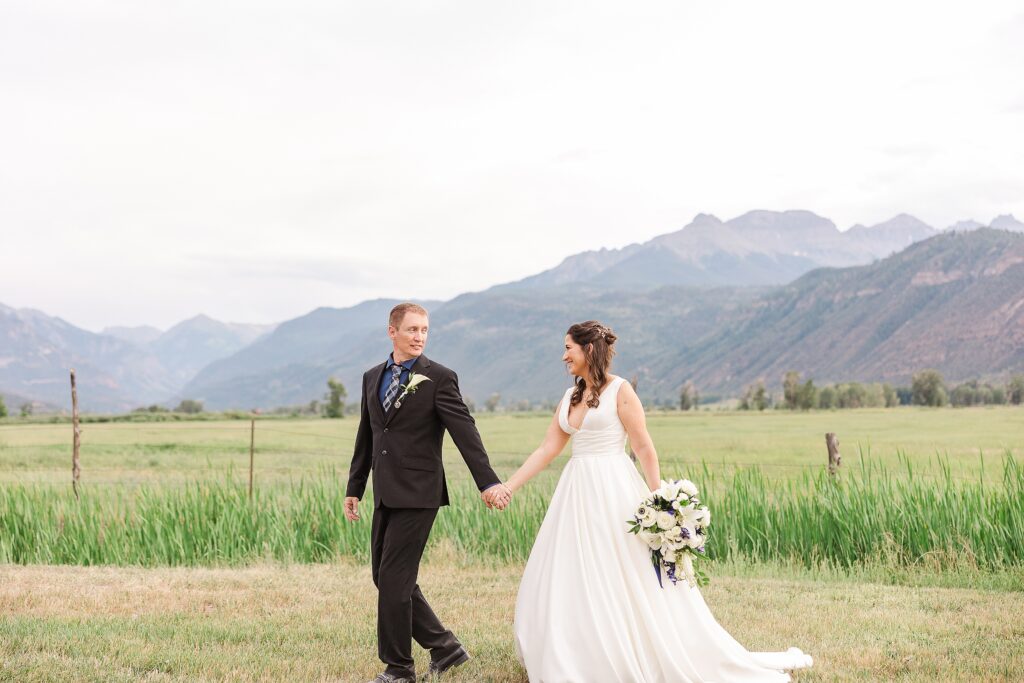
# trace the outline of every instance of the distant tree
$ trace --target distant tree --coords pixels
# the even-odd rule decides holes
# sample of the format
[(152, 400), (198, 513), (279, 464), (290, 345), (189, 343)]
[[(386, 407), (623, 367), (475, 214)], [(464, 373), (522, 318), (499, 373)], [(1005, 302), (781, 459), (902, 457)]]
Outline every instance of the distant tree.
[(531, 402), (527, 399), (522, 399), (515, 404), (515, 410), (519, 412), (528, 412), (532, 410), (532, 406)]
[(884, 401), (884, 406), (888, 408), (897, 406), (900, 402), (897, 392), (890, 384), (884, 383), (882, 386), (883, 397)]
[(189, 414), (195, 414), (203, 412), (203, 402), (201, 401), (190, 399), (183, 399), (173, 411)]
[(900, 405), (911, 405), (913, 402), (913, 392), (911, 387), (897, 387), (895, 391)]
[(320, 414), (320, 402), (316, 399), (312, 399), (307, 406), (306, 410), (309, 414), (316, 415)]
[(485, 408), (487, 412), (495, 412), (500, 404), (501, 397), (499, 393), (492, 393), (485, 402)]
[(814, 385), (812, 380), (808, 379), (804, 384), (799, 387), (797, 395), (797, 407), (801, 410), (809, 410), (815, 406), (817, 402), (817, 389)]
[(20, 407), (20, 416), (24, 418), (33, 415), (33, 405), (29, 402), (25, 402)]
[(695, 386), (691, 381), (687, 381), (683, 386), (680, 392), (680, 397), (679, 406), (680, 410), (687, 411), (693, 409), (697, 409), (699, 404), (699, 395)]
[(0, 395), (0, 418), (6, 417), (8, 414), (7, 408), (2, 395)]
[(959, 384), (951, 390), (949, 396), (950, 403), (955, 406), (989, 405), (1005, 403), (1005, 392), (1000, 388), (996, 388), (986, 383), (979, 383), (976, 379)]
[(837, 406), (837, 393), (835, 388), (831, 386), (825, 386), (820, 389), (818, 396), (818, 407), (822, 409), (835, 409)]
[(873, 383), (865, 387), (865, 405), (868, 407), (885, 407), (885, 394), (883, 385), (877, 383)]
[(468, 409), (470, 413), (476, 413), (476, 405), (472, 398), (464, 397), (464, 402)]
[(1014, 375), (1007, 386), (1006, 395), (1007, 402), (1014, 405), (1021, 405), (1024, 401), (1024, 375)]
[(857, 382), (849, 382), (836, 385), (837, 397), (837, 407), (844, 409), (854, 409), (866, 406), (868, 400), (866, 388), (861, 384)]
[(329, 391), (324, 397), (327, 402), (325, 409), (325, 416), (328, 418), (342, 418), (344, 415), (344, 400), (347, 395), (347, 391), (341, 381), (331, 376), (327, 381)]
[(799, 406), (800, 396), (800, 373), (793, 371), (789, 371), (785, 373), (783, 381), (783, 398), (785, 407), (794, 411)]
[(951, 405), (961, 407), (974, 405), (976, 401), (976, 389), (969, 383), (963, 383), (953, 388), (949, 393), (949, 401)]
[(912, 378), (912, 384), (913, 404), (937, 407), (946, 405), (948, 397), (942, 375), (934, 369), (927, 369), (914, 374)]
[(754, 410), (763, 411), (769, 404), (767, 393), (765, 388), (764, 381), (759, 379), (754, 383), (747, 386), (739, 406), (743, 410)]

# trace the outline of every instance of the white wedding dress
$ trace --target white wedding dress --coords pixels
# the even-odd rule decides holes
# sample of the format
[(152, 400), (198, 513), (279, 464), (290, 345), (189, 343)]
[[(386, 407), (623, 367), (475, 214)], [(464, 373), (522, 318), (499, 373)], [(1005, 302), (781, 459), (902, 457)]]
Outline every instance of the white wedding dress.
[(698, 590), (684, 583), (659, 585), (646, 544), (627, 532), (626, 521), (650, 490), (625, 452), (626, 433), (617, 413), (617, 392), (624, 380), (617, 376), (603, 389), (598, 407), (588, 409), (578, 430), (568, 425), (570, 387), (560, 404), (559, 426), (572, 436), (572, 456), (563, 471), (534, 544), (518, 592), (515, 617), (516, 650), (531, 683), (761, 683), (791, 680), (786, 670), (811, 666), (812, 659), (797, 648), (775, 653), (750, 653), (716, 622)]

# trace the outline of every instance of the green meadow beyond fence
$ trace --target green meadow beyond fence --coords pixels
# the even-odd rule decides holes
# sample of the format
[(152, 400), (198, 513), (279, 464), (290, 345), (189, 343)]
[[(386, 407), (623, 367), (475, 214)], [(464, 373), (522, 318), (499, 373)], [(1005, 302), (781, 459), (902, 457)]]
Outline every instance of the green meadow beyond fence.
[[(1001, 457), (1002, 479), (972, 480), (950, 476), (948, 462), (939, 476), (915, 476), (908, 460), (897, 467), (866, 459), (849, 463), (838, 481), (829, 477), (823, 468), (784, 481), (770, 480), (758, 466), (726, 472), (704, 465), (682, 468), (681, 475), (697, 481), (714, 516), (707, 549), (711, 558), (739, 557), (852, 567), (860, 563), (884, 561), (898, 567), (923, 563), (965, 563), (986, 571), (1024, 566), (1024, 472), (1010, 452)], [(0, 562), (98, 565), (239, 565), (267, 559), (304, 563), (328, 561), (344, 556), (365, 559), (368, 555), (371, 505), (364, 503), (362, 521), (350, 524), (343, 517), (344, 473), (325, 467), (314, 474), (249, 495), (247, 479), (228, 470), (220, 479), (197, 481), (184, 486), (143, 485), (133, 489), (81, 486), (79, 501), (67, 486), (15, 483), (0, 487)], [(518, 493), (510, 509), (502, 513), (482, 507), (472, 483), (460, 480), (452, 485), (453, 505), (440, 511), (431, 541), (448, 543), (468, 554), (502, 562), (525, 561), (550, 499), (556, 477), (539, 478)]]

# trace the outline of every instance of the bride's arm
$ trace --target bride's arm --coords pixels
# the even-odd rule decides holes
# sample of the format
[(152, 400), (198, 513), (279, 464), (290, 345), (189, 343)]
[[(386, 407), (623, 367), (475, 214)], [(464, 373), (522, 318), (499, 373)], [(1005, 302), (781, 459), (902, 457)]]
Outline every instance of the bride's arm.
[(553, 419), (541, 444), (527, 459), (521, 466), (505, 483), (514, 493), (535, 475), (547, 467), (554, 458), (558, 456), (564, 448), (570, 436), (562, 430), (559, 424), (558, 419), (561, 403), (556, 409)]
[(647, 430), (645, 416), (642, 404), (633, 387), (627, 382), (623, 382), (618, 392), (617, 399), (618, 415), (626, 431), (633, 451), (641, 465), (648, 486), (652, 491), (660, 487), (660, 467), (657, 453), (652, 440)]

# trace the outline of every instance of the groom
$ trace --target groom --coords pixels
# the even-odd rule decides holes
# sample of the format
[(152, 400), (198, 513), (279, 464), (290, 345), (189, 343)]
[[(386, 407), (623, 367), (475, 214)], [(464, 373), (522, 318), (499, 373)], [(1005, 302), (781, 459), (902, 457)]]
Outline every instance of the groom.
[(492, 469), (474, 421), (460, 395), (456, 373), (422, 355), (428, 332), (428, 313), (423, 307), (408, 302), (395, 306), (390, 313), (388, 332), (394, 347), (388, 359), (363, 375), (360, 419), (345, 500), (345, 515), (351, 522), (359, 519), (358, 503), (364, 494), (370, 470), (374, 471), (371, 559), (373, 581), (378, 589), (378, 652), (387, 669), (370, 683), (413, 683), (415, 676), (411, 639), (430, 652), (431, 664), (423, 680), (435, 680), (447, 670), (468, 660), (469, 655), (450, 630), (444, 627), (423, 596), (416, 582), (420, 560), (439, 507), (450, 503), (442, 463), (442, 443), (445, 430), (449, 431), (488, 507), (505, 509), (512, 495)]

